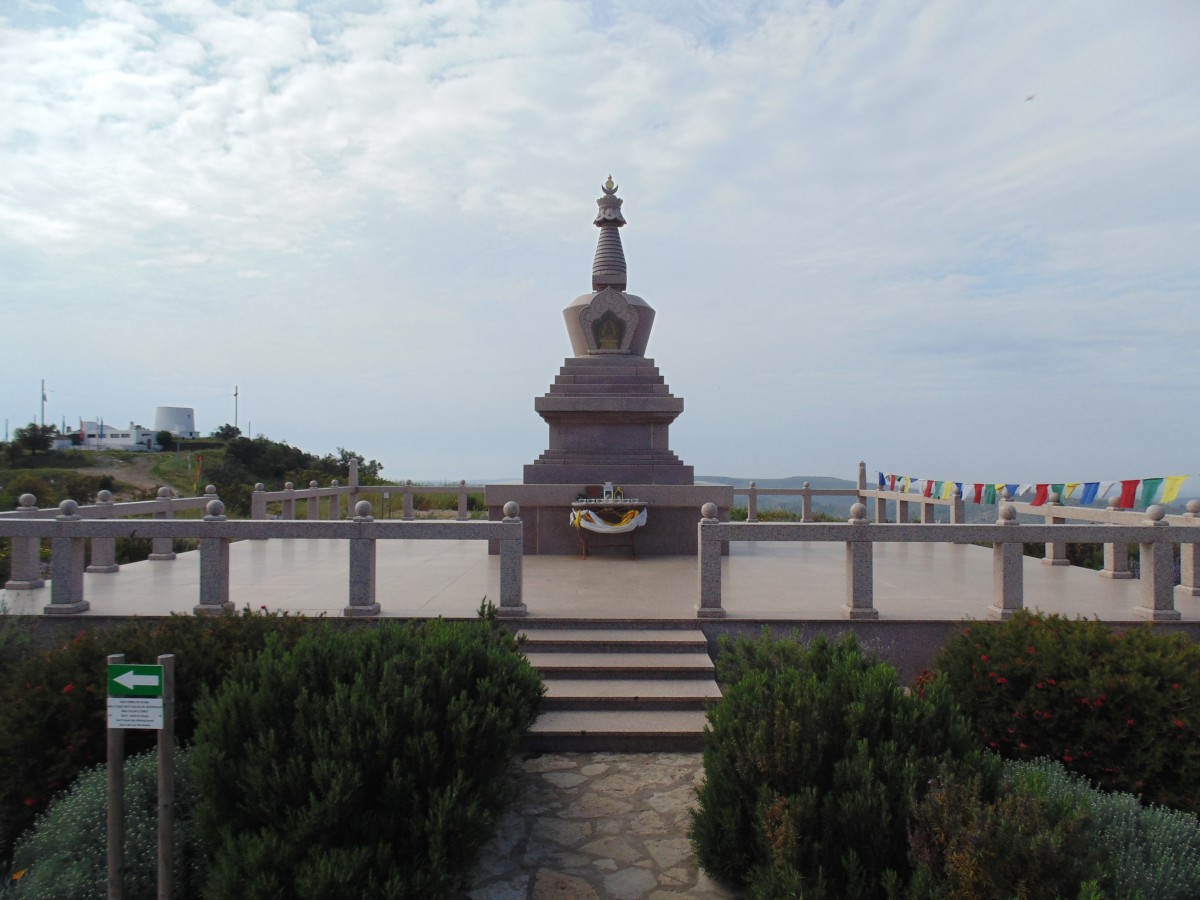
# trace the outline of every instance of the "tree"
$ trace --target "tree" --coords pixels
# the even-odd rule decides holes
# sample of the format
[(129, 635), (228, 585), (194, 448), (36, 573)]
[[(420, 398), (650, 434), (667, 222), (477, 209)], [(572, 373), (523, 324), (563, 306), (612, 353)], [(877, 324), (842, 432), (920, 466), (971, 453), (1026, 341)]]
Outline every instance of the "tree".
[(49, 452), (53, 446), (53, 440), (58, 434), (58, 428), (53, 425), (39, 425), (31, 421), (27, 426), (14, 430), (14, 443), (18, 446), (32, 455)]
[(169, 451), (175, 447), (175, 439), (173, 434), (169, 431), (164, 429), (157, 432), (155, 436), (155, 441), (162, 450)]
[(211, 436), (223, 441), (231, 441), (239, 437), (242, 433), (240, 429), (233, 425), (227, 423), (212, 431)]

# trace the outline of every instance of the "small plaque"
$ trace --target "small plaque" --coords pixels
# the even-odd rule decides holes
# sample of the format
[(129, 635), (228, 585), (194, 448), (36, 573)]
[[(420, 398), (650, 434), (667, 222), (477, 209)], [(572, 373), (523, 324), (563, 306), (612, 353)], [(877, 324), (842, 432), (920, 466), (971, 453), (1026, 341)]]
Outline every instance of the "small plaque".
[(108, 729), (160, 730), (164, 727), (163, 702), (162, 697), (108, 697)]

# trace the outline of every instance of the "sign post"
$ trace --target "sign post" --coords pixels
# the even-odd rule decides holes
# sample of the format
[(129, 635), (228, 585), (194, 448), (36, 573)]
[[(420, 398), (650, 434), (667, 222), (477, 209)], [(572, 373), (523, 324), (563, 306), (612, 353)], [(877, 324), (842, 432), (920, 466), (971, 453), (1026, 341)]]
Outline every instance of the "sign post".
[(158, 753), (158, 900), (172, 900), (172, 834), (174, 818), (174, 655), (160, 655), (156, 665), (127, 664), (123, 653), (107, 656), (108, 788), (107, 826), (108, 900), (124, 900), (124, 734), (126, 729), (156, 730)]

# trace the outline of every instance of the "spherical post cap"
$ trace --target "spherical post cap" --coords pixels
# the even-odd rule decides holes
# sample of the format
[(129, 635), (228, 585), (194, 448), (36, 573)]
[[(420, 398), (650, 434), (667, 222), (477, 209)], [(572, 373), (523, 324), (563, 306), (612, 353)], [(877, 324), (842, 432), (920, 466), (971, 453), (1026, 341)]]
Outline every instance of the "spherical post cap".
[(285, 481), (284, 490), (289, 491), (294, 490), (294, 483), (290, 481), (286, 482)]
[(59, 505), (60, 514), (64, 516), (73, 516), (77, 514), (78, 510), (78, 504), (74, 499), (66, 498)]
[(254, 492), (265, 492), (265, 486), (262, 482), (254, 484)]
[(865, 505), (861, 503), (854, 503), (850, 510), (851, 520), (865, 520), (867, 510)]
[(1146, 511), (1147, 518), (1151, 521), (1156, 522), (1161, 521), (1165, 515), (1165, 511), (1162, 506), (1156, 504), (1148, 507)]
[(372, 506), (370, 502), (366, 500), (360, 500), (354, 505), (355, 517), (364, 518), (370, 517), (372, 513)]
[(503, 509), (504, 516), (507, 518), (514, 518), (518, 517), (520, 511), (520, 507), (518, 503), (514, 501), (509, 501), (504, 504)]
[(1061, 500), (1060, 496), (1058, 492), (1050, 492), (1048, 496), (1048, 502), (1052, 504), (1060, 504)]
[(340, 483), (338, 479), (332, 479), (331, 482), (331, 486), (333, 487), (337, 487), (341, 484)]
[(1195, 515), (1200, 514), (1200, 499), (1192, 499), (1187, 502), (1186, 507), (1187, 512)]
[(319, 487), (319, 483), (315, 480), (311, 480), (309, 484), (310, 488), (314, 489)]
[(167, 499), (171, 497), (172, 493), (171, 489), (169, 487), (163, 486), (158, 488), (157, 493), (157, 497), (160, 499)]
[(701, 514), (704, 519), (713, 519), (717, 518), (718, 508), (716, 504), (711, 502), (705, 502), (701, 508)]
[(36, 506), (37, 501), (35, 495), (28, 493), (23, 493), (18, 499), (19, 506), (27, 508), (32, 508)]
[(205, 488), (205, 495), (211, 495), (216, 496), (217, 490), (214, 484), (208, 484)]
[(205, 508), (208, 516), (213, 517), (219, 517), (223, 515), (225, 511), (225, 504), (218, 499), (213, 499), (207, 503)]
[(96, 497), (97, 503), (108, 503), (112, 502), (112, 498), (113, 496), (111, 492), (107, 490), (102, 490), (97, 493)]
[(1114, 510), (1118, 509), (1120, 505), (1120, 499), (1114, 496), (1110, 498), (1107, 503), (1109, 509)]
[(1015, 507), (1010, 503), (1002, 503), (999, 508), (999, 519), (1006, 523), (1010, 523), (1015, 522), (1017, 513)]

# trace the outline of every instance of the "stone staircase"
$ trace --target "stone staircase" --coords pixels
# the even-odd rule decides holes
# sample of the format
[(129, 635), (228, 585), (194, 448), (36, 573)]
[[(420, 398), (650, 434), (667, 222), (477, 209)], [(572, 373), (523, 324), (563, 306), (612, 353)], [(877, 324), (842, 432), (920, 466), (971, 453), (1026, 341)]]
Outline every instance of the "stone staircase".
[(704, 634), (695, 628), (576, 627), (537, 626), (524, 622), (524, 650), (529, 660), (541, 673), (547, 689), (542, 714), (524, 738), (525, 749), (540, 751), (618, 751), (633, 752), (699, 750), (702, 746), (706, 707), (721, 698)]

